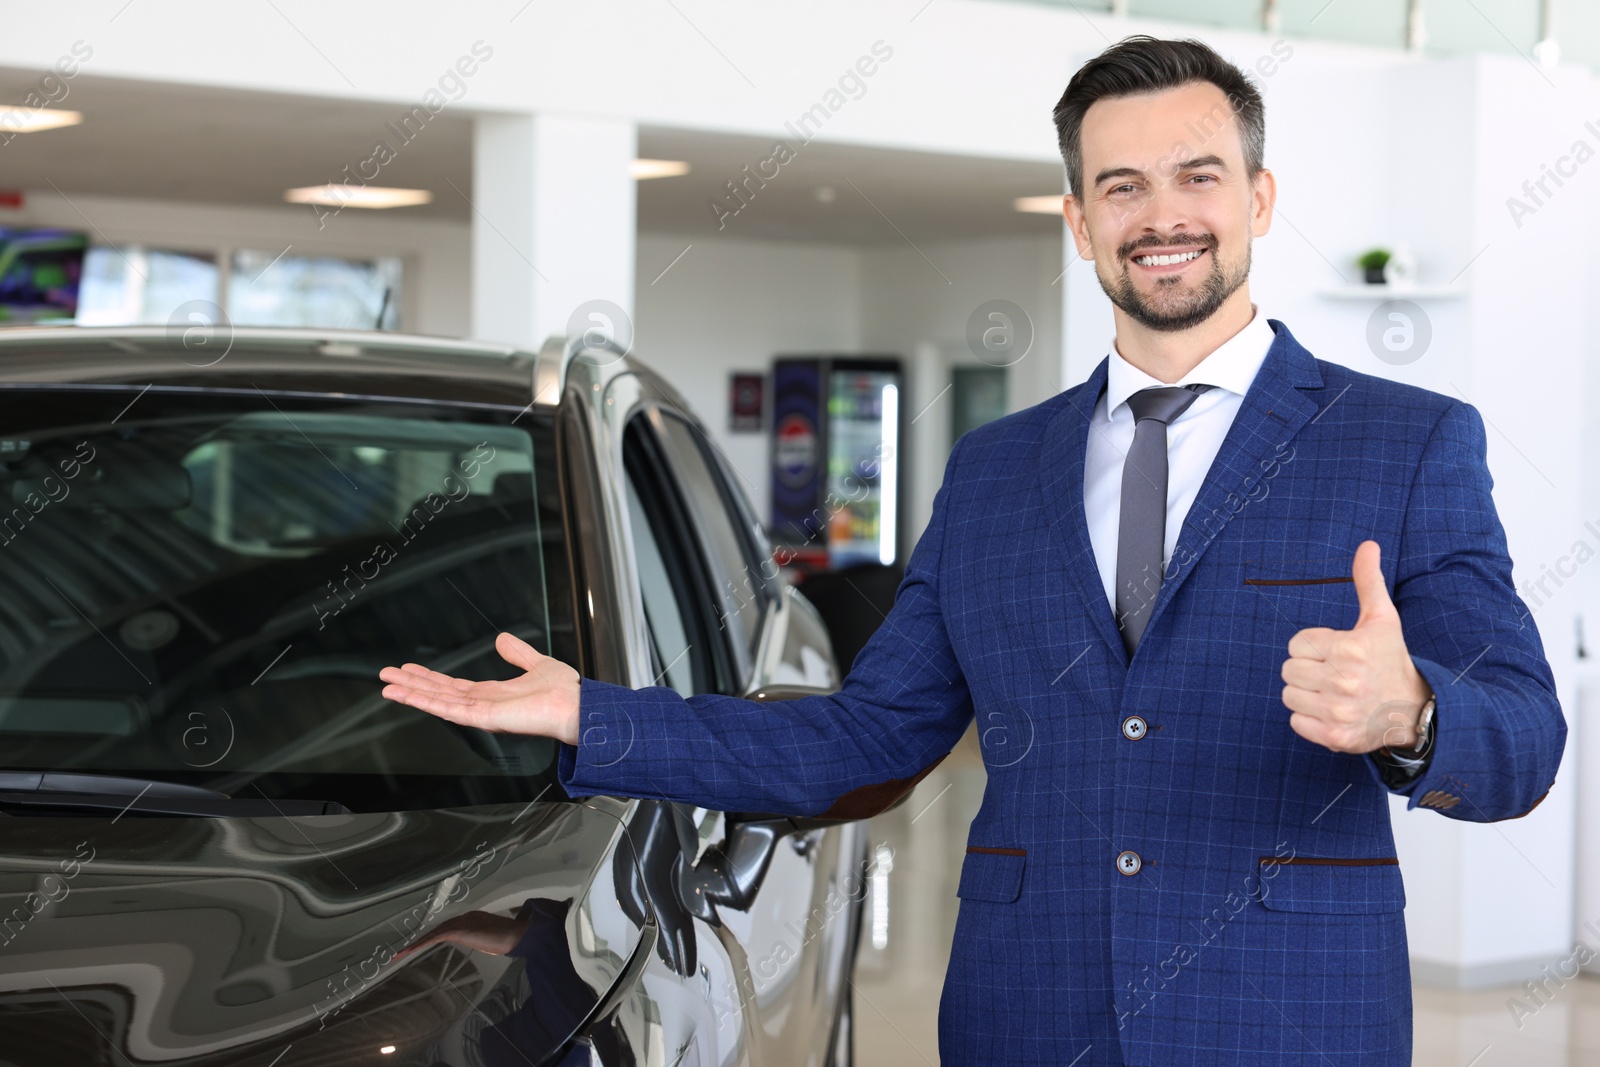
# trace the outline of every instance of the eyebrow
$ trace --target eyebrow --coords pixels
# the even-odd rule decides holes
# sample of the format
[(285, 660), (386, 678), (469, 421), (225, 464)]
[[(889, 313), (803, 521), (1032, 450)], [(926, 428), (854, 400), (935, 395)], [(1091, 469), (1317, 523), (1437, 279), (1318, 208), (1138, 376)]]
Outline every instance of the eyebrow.
[[(1187, 170), (1210, 166), (1226, 171), (1227, 167), (1224, 161), (1218, 156), (1213, 154), (1191, 158), (1179, 163), (1174, 167), (1175, 171)], [(1096, 175), (1094, 186), (1097, 187), (1110, 179), (1122, 177), (1142, 177), (1144, 172), (1134, 167), (1118, 167), (1103, 170)]]

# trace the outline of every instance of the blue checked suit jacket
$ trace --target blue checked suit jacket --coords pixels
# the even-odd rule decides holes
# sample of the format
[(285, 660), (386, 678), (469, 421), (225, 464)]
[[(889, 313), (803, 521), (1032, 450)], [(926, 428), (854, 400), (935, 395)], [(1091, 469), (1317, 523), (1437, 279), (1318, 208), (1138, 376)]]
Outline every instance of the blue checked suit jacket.
[[(658, 797), (723, 810), (819, 814), (879, 783), (913, 779), (948, 752), (974, 718), (989, 778), (960, 872), (958, 920), (938, 1018), (943, 1064), (1206, 1064), (1409, 1065), (1411, 1001), (1401, 882), (1384, 783), (1371, 758), (1328, 751), (1291, 731), (1280, 672), (1292, 634), (1308, 626), (1351, 628), (1359, 612), (1350, 569), (1357, 544), (1375, 538), (1411, 656), (1437, 695), (1435, 745), (1427, 770), (1403, 792), (1447, 818), (1487, 822), (1524, 816), (1552, 786), (1567, 732), (1539, 635), (1513, 584), (1505, 537), (1491, 497), (1483, 420), (1471, 404), (1315, 359), (1277, 319), (1276, 337), (1185, 520), (1137, 653), (1128, 659), (1091, 550), (1082, 495), (1086, 433), (1107, 373), (1104, 360), (1085, 383), (961, 437), (892, 609), (835, 695), (768, 704), (582, 681), (579, 744), (560, 748), (559, 777), (570, 793)], [(1119, 872), (1122, 851), (1141, 857), (1137, 874)], [(1122, 726), (1133, 715), (1148, 727), (1131, 740)]]

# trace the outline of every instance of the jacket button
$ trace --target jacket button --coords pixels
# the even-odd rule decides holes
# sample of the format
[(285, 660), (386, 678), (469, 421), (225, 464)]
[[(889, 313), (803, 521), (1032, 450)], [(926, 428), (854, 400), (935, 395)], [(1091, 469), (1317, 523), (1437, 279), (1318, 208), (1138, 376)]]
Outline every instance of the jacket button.
[(1147, 731), (1147, 725), (1144, 719), (1136, 714), (1124, 720), (1121, 727), (1124, 737), (1130, 740), (1138, 740), (1143, 738)]
[(1128, 850), (1120, 853), (1116, 860), (1117, 869), (1124, 875), (1130, 876), (1138, 873), (1142, 865), (1141, 857), (1135, 852)]

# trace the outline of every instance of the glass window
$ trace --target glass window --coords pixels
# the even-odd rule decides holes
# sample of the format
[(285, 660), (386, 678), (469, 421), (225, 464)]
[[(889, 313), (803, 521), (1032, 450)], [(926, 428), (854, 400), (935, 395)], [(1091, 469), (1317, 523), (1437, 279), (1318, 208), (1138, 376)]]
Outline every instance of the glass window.
[(234, 253), (228, 291), (228, 317), (234, 325), (399, 330), (400, 326), (399, 306), (403, 266), (398, 256), (363, 259), (288, 255), (282, 250), (239, 250)]
[(728, 488), (709, 462), (701, 430), (678, 417), (664, 413), (662, 419), (668, 451), (713, 570), (718, 627), (727, 630), (733, 642), (754, 656), (760, 637), (763, 615), (770, 591), (768, 579), (734, 516), (739, 513)]
[(555, 782), (553, 740), (467, 730), (382, 698), (378, 669), (411, 661), (469, 679), (511, 678), (521, 673), (497, 655), (493, 640), (502, 629), (569, 663), (577, 656), (554, 466), (553, 420), (548, 413), (275, 394), (208, 395), (185, 390), (46, 387), (0, 387), (0, 681), (0, 770), (76, 770), (189, 782), (233, 795), (335, 800), (358, 812), (529, 800)]
[(75, 322), (85, 326), (165, 324), (179, 307), (190, 300), (216, 301), (218, 296), (218, 269), (213, 253), (129, 246), (121, 248), (95, 246), (87, 250)]
[(665, 684), (687, 697), (698, 691), (694, 681), (694, 664), (684, 610), (679, 602), (662, 549), (652, 529), (631, 474), (627, 479), (628, 509), (645, 614), (651, 634), (658, 675), (651, 684)]
[(630, 524), (645, 611), (653, 645), (655, 684), (666, 684), (687, 695), (702, 692), (735, 692), (740, 688), (737, 667), (730, 659), (731, 651), (719, 638), (716, 620), (708, 594), (715, 585), (702, 548), (691, 530), (690, 507), (678, 492), (658, 437), (643, 416), (632, 419), (623, 438)]

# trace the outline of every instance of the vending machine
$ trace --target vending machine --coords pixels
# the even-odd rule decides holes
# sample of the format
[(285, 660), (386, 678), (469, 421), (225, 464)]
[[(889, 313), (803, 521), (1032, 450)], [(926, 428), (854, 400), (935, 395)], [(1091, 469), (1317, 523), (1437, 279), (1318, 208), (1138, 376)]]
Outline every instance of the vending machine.
[(893, 357), (818, 356), (776, 358), (772, 378), (772, 503), (770, 535), (781, 562), (805, 572), (835, 570), (866, 562), (890, 566), (899, 562), (897, 540), (900, 513), (903, 373), (900, 361)]

